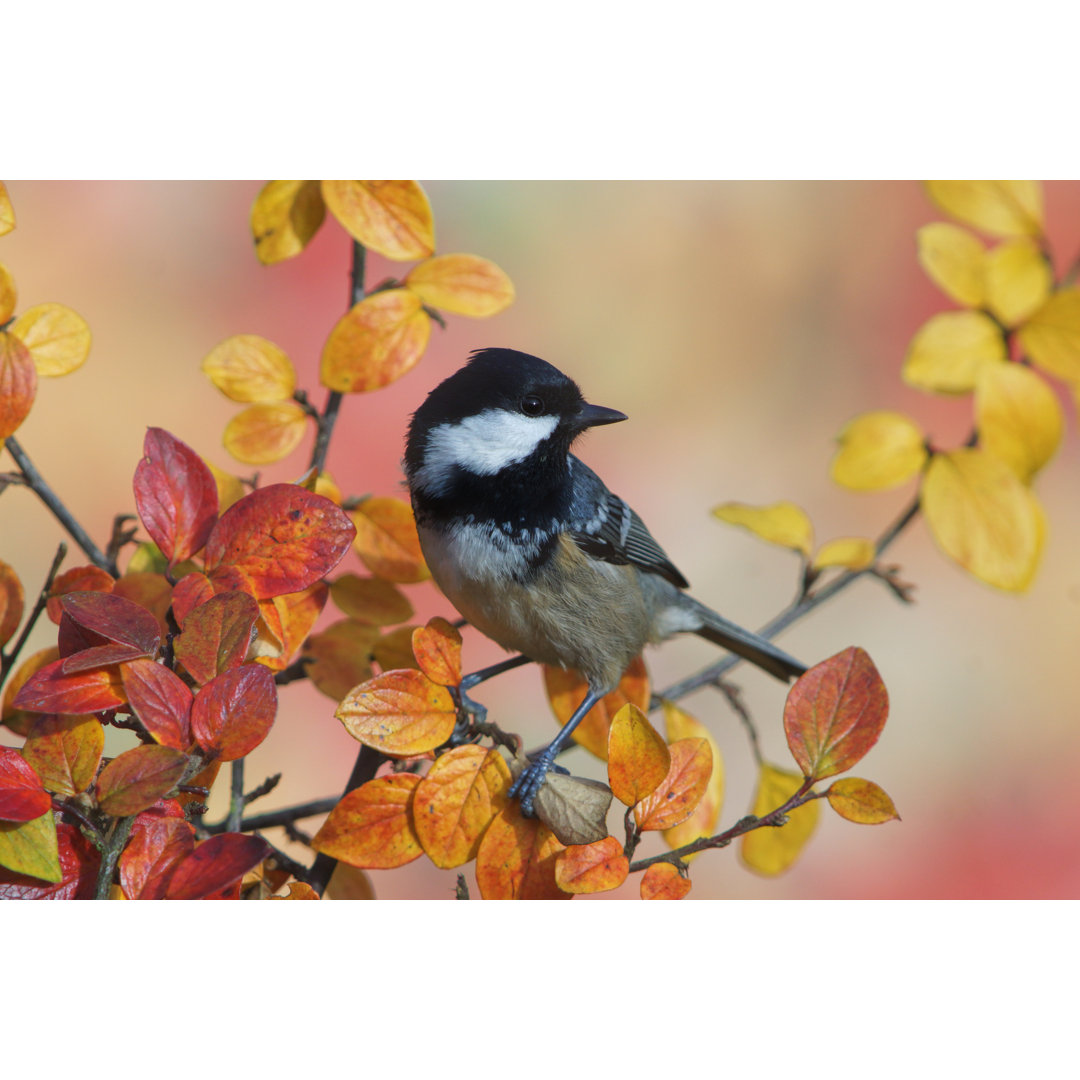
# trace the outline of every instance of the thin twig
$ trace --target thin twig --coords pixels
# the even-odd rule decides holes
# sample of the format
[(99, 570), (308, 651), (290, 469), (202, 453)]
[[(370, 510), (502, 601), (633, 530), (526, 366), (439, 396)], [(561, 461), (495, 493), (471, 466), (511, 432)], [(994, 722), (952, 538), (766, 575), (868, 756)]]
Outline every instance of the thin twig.
[(278, 773), (269, 777), (255, 788), (243, 795), (243, 804), (245, 807), (255, 800), (263, 797), (273, 791), (282, 779), (282, 774)]
[(228, 831), (247, 832), (260, 831), (276, 827), (286, 826), (299, 819), (328, 813), (340, 801), (340, 797), (328, 797), (242, 819), (237, 829), (229, 830), (227, 820), (212, 824), (206, 824), (199, 827), (201, 831), (211, 835)]
[(67, 553), (67, 544), (60, 542), (44, 583), (29, 617), (25, 623), (23, 629), (10, 652), (5, 653), (0, 649), (0, 683), (4, 682), (8, 673), (15, 665), (19, 655), (42, 612), (45, 610), (53, 582)]

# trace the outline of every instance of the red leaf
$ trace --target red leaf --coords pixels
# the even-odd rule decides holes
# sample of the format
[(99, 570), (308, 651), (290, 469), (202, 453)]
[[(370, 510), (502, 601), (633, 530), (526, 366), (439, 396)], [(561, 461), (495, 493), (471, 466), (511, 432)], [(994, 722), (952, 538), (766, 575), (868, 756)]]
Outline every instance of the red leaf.
[(171, 817), (143, 819), (141, 814), (133, 828), (131, 837), (119, 861), (120, 885), (128, 899), (164, 899), (177, 866), (195, 850), (195, 832), (193, 826), (182, 818)]
[(178, 625), (183, 629), (188, 613), (215, 595), (214, 587), (207, 576), (199, 572), (193, 572), (186, 575), (174, 586), (172, 594), (172, 608), (174, 617)]
[(187, 757), (183, 752), (162, 745), (142, 745), (122, 754), (104, 767), (97, 780), (97, 792), (99, 807), (108, 815), (118, 817), (131, 816), (149, 808), (178, 784), (187, 764)]
[(201, 748), (225, 761), (243, 758), (264, 740), (276, 718), (277, 694), (273, 674), (263, 665), (252, 663), (225, 672), (208, 682), (195, 696), (191, 716), (192, 732)]
[(0, 331), (0, 444), (16, 431), (28, 414), (35, 398), (37, 383), (37, 372), (30, 350), (14, 335)]
[(790, 749), (804, 776), (819, 780), (847, 770), (859, 761), (877, 741), (888, 716), (888, 694), (877, 670), (865, 651), (857, 647), (850, 647), (815, 666), (798, 679), (789, 692), (784, 713), (784, 727)]
[(111, 575), (96, 566), (89, 565), (70, 569), (59, 575), (54, 581), (50, 590), (46, 608), (48, 616), (53, 623), (60, 623), (62, 614), (61, 599), (67, 593), (80, 591), (109, 593), (113, 590), (115, 582)]
[(0, 868), (0, 900), (9, 899), (88, 900), (94, 896), (101, 856), (91, 843), (73, 826), (61, 824), (55, 827), (62, 878), (59, 882), (51, 883), (32, 876), (19, 874)]
[(148, 659), (137, 659), (121, 665), (120, 670), (124, 688), (129, 703), (143, 725), (159, 744), (183, 751), (188, 750), (192, 743), (190, 723), (193, 695), (185, 683), (175, 674), (163, 665)]
[(183, 631), (175, 641), (176, 656), (195, 680), (201, 684), (207, 683), (218, 674), (243, 663), (255, 632), (255, 625), (259, 615), (259, 608), (254, 598), (246, 592), (233, 591), (214, 596), (186, 614)]
[(51, 808), (51, 796), (44, 788), (38, 775), (17, 750), (0, 746), (0, 820), (18, 822), (29, 821), (40, 817)]
[(222, 566), (234, 566), (248, 574), (254, 583), (256, 599), (263, 599), (304, 589), (333, 569), (348, 550), (355, 534), (355, 527), (345, 513), (328, 499), (292, 484), (274, 484), (254, 491), (230, 507), (215, 526), (206, 544), (206, 568), (209, 573)]
[(203, 547), (218, 517), (218, 497), (216, 483), (208, 467), (192, 449), (166, 431), (153, 427), (148, 429), (144, 442), (144, 455), (134, 473), (134, 493), (137, 510), (145, 528), (171, 565), (189, 558)]
[(226, 833), (212, 837), (201, 844), (177, 867), (167, 888), (166, 898), (174, 900), (192, 900), (203, 899), (230, 887), (267, 857), (271, 851), (269, 844), (259, 837), (234, 833)]
[(111, 666), (71, 675), (62, 671), (67, 659), (59, 659), (45, 666), (30, 676), (11, 702), (15, 708), (47, 713), (76, 714), (96, 712), (117, 707), (125, 703), (118, 671)]
[(160, 630), (156, 617), (140, 605), (112, 593), (90, 592), (77, 592), (68, 594), (61, 598), (62, 609), (76, 624), (110, 642), (138, 649), (141, 655), (154, 657), (160, 644)]

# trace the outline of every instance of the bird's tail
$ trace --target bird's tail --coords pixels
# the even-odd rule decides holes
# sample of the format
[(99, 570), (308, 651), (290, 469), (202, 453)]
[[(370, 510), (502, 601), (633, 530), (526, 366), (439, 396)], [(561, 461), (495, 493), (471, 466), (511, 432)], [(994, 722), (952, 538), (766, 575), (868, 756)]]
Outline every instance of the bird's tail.
[(702, 625), (694, 630), (698, 635), (740, 656), (785, 682), (802, 675), (808, 668), (764, 638), (729, 621), (699, 602), (693, 601), (695, 610), (701, 616)]

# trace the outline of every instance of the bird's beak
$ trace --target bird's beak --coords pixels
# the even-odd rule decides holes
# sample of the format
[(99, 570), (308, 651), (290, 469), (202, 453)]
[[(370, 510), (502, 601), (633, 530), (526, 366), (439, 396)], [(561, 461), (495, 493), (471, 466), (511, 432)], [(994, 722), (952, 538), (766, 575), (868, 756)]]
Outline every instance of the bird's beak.
[(604, 425), (623, 421), (628, 419), (627, 415), (619, 411), (608, 408), (587, 403), (583, 403), (580, 408), (575, 425), (580, 431), (590, 427)]

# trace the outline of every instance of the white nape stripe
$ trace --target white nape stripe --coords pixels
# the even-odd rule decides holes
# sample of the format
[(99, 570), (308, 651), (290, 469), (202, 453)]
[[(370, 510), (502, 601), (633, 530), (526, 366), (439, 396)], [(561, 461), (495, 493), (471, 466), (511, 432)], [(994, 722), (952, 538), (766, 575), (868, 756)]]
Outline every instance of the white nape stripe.
[(430, 493), (437, 494), (444, 490), (455, 467), (483, 476), (494, 475), (503, 469), (528, 457), (542, 441), (550, 436), (558, 425), (558, 417), (551, 415), (530, 417), (504, 409), (489, 409), (454, 423), (442, 424), (432, 429), (427, 436), (423, 465), (417, 470), (414, 482)]

